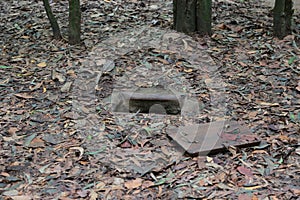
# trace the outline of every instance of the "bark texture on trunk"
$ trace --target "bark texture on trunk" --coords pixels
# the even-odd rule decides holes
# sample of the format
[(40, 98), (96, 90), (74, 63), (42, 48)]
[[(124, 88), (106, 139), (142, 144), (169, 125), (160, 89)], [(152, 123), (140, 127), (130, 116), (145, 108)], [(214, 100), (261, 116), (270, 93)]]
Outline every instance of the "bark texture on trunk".
[(281, 39), (290, 34), (291, 34), (291, 24), (293, 12), (293, 4), (292, 0), (276, 0), (275, 2), (275, 6), (273, 10), (273, 26), (274, 36), (279, 38)]
[(177, 31), (187, 33), (195, 32), (199, 32), (202, 35), (207, 35), (205, 34), (211, 35), (212, 31), (211, 30), (211, 0), (173, 0), (174, 28)]
[(76, 44), (80, 43), (80, 39), (81, 23), (81, 15), (80, 4), (80, 0), (69, 0), (69, 44)]
[(53, 13), (50, 5), (48, 0), (43, 0), (43, 2), (46, 12), (48, 18), (50, 22), (53, 33), (53, 37), (56, 39), (60, 39), (62, 38), (59, 26), (55, 17)]

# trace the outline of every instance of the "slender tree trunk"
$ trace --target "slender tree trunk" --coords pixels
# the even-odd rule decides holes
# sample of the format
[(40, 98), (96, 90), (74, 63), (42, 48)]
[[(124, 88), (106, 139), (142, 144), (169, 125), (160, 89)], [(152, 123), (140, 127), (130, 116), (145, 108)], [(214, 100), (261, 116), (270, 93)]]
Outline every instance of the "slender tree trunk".
[(174, 21), (174, 28), (176, 31), (188, 33), (197, 31), (198, 32), (202, 35), (206, 34), (211, 35), (212, 31), (211, 30), (211, 0), (173, 0), (173, 9), (174, 17), (173, 15)]
[(173, 0), (173, 4), (174, 22), (174, 28), (176, 31), (183, 32), (187, 33), (196, 31), (197, 29), (196, 16), (196, 8), (197, 0)]
[(80, 4), (80, 0), (69, 0), (69, 44), (76, 44), (80, 43), (80, 39), (81, 23), (81, 15)]
[(281, 39), (287, 35), (289, 35), (291, 32), (291, 23), (293, 12), (293, 4), (292, 0), (276, 0), (275, 2), (275, 6), (273, 12), (273, 26), (274, 36), (275, 36)]
[(211, 12), (212, 1), (210, 0), (198, 0), (197, 13), (197, 31), (202, 35), (211, 35), (212, 33), (211, 21), (212, 10)]
[(60, 39), (62, 38), (61, 35), (60, 29), (56, 19), (54, 15), (53, 14), (51, 7), (48, 0), (43, 0), (44, 8), (45, 6), (46, 13), (51, 25), (53, 33), (54, 38), (56, 39)]

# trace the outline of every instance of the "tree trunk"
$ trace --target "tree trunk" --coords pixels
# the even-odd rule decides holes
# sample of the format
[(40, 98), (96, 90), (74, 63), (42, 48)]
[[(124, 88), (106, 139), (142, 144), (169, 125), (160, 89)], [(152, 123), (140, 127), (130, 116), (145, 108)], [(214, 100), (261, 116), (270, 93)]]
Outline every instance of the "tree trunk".
[(187, 33), (193, 32), (197, 30), (197, 25), (196, 18), (197, 20), (196, 13), (196, 8), (197, 0), (173, 0), (173, 4), (174, 22), (174, 29), (177, 31)]
[(211, 0), (173, 0), (173, 9), (174, 17), (173, 15), (174, 21), (174, 28), (176, 31), (188, 33), (197, 31), (198, 32), (203, 35), (207, 34), (211, 36)]
[(292, 0), (276, 0), (275, 2), (275, 6), (273, 12), (273, 26), (274, 36), (275, 36), (281, 39), (290, 34), (291, 32), (291, 23), (293, 12), (293, 4)]
[(69, 0), (69, 44), (76, 44), (80, 43), (80, 39), (81, 23), (81, 15), (80, 4), (80, 0)]
[(210, 0), (198, 0), (197, 13), (197, 31), (202, 35), (211, 35), (212, 33), (211, 20), (212, 10), (211, 12), (212, 1)]
[(48, 0), (43, 0), (44, 8), (45, 6), (46, 13), (51, 25), (53, 33), (54, 38), (56, 39), (60, 39), (62, 38), (61, 35), (60, 29), (56, 19), (54, 15), (53, 14), (51, 7)]

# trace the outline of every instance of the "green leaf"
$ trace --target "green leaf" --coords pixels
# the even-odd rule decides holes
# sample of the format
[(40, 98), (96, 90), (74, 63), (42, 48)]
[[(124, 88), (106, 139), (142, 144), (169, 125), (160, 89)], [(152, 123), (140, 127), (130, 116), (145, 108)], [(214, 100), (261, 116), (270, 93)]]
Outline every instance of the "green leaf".
[(294, 56), (290, 58), (288, 62), (289, 66), (290, 65), (295, 61), (297, 57), (295, 56)]
[(91, 184), (87, 184), (83, 189), (84, 190), (86, 190), (94, 186), (96, 184), (94, 183), (89, 183)]
[(14, 27), (19, 30), (21, 30), (21, 28), (18, 24), (14, 24)]
[(152, 129), (151, 128), (147, 126), (143, 126), (143, 129), (148, 133), (146, 134), (151, 135)]
[(0, 69), (6, 69), (13, 68), (11, 66), (0, 65)]
[(279, 164), (282, 164), (283, 162), (283, 158), (281, 156), (280, 159), (278, 161)]
[(262, 143), (258, 146), (253, 147), (253, 149), (258, 150), (256, 149), (260, 150), (266, 148), (270, 146), (270, 144), (266, 143)]
[(295, 122), (296, 121), (296, 117), (295, 117), (294, 113), (290, 113), (289, 118), (290, 116), (291, 121)]
[(104, 147), (103, 147), (100, 149), (96, 151), (90, 152), (86, 152), (86, 154), (91, 155), (95, 155), (105, 151), (106, 147), (105, 145)]
[(146, 68), (151, 69), (153, 68), (152, 64), (146, 61), (146, 62), (143, 63), (143, 64)]
[(162, 185), (167, 182), (167, 179), (165, 178), (163, 178), (161, 179), (156, 182), (155, 181), (155, 186)]
[(92, 140), (93, 138), (93, 136), (89, 135), (87, 136), (87, 140)]
[(59, 54), (58, 57), (53, 61), (56, 63), (63, 58), (63, 54)]
[(96, 109), (96, 111), (100, 113), (102, 110), (103, 109), (99, 106), (97, 106)]

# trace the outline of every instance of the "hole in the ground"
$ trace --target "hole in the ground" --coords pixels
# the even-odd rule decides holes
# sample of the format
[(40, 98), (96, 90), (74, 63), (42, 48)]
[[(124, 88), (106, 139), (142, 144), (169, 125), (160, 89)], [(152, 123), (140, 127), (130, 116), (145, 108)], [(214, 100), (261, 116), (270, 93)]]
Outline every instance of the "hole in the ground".
[(181, 113), (180, 104), (178, 101), (170, 100), (149, 100), (146, 98), (142, 98), (144, 99), (130, 99), (129, 102), (129, 111), (132, 113), (140, 112), (141, 113), (146, 113), (161, 114), (178, 115)]
[(181, 108), (182, 100), (184, 99), (184, 95), (179, 95), (179, 97), (167, 90), (155, 88), (141, 88), (136, 91), (132, 92), (128, 92), (124, 91), (114, 94), (113, 103), (113, 111), (117, 112), (142, 113), (146, 113), (174, 115), (181, 115)]

